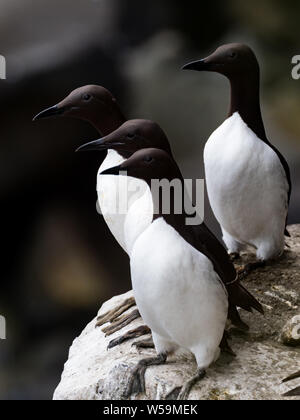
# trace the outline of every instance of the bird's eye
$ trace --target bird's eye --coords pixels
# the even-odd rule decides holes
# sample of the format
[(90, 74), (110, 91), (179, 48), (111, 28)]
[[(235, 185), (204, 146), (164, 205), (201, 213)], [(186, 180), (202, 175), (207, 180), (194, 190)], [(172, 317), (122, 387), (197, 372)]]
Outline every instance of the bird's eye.
[(135, 137), (135, 133), (128, 133), (127, 136), (129, 139), (133, 139)]
[(86, 101), (90, 100), (91, 96), (90, 94), (84, 94), (82, 98), (82, 99)]
[(237, 53), (235, 51), (231, 51), (233, 52), (229, 53), (229, 57), (232, 58), (232, 59), (237, 57)]
[(146, 156), (144, 159), (145, 162), (149, 163), (153, 161), (153, 158), (150, 156)]

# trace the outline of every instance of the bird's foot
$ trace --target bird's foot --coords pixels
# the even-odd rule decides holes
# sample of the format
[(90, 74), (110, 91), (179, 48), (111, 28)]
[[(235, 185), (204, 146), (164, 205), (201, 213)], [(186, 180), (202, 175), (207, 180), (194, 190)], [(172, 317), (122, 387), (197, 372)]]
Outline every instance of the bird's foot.
[(188, 397), (191, 390), (195, 384), (203, 379), (206, 375), (206, 371), (203, 369), (199, 369), (196, 375), (194, 376), (189, 380), (188, 380), (182, 388), (179, 394), (177, 399), (180, 400), (188, 400)]
[(119, 345), (129, 340), (133, 339), (138, 338), (144, 335), (150, 334), (151, 332), (150, 328), (145, 325), (143, 325), (127, 332), (123, 335), (109, 342), (108, 349), (110, 349)]
[(233, 357), (236, 357), (236, 355), (231, 348), (228, 342), (229, 338), (230, 340), (230, 335), (228, 331), (224, 331), (223, 337), (221, 342), (220, 344), (220, 348), (222, 352), (228, 354)]
[(124, 396), (126, 398), (130, 398), (130, 396), (135, 394), (144, 393), (146, 388), (145, 387), (145, 374), (147, 367), (156, 365), (160, 365), (166, 362), (167, 357), (167, 353), (162, 353), (156, 357), (148, 358), (140, 360), (139, 362), (133, 370), (130, 377)]
[(155, 348), (152, 336), (148, 339), (146, 339), (134, 342), (132, 345), (133, 346), (135, 346), (138, 350), (141, 349), (153, 349)]
[(136, 303), (134, 297), (132, 297), (127, 299), (115, 308), (98, 317), (96, 327), (99, 327), (109, 322), (113, 322), (114, 321), (127, 310), (136, 305)]
[[(300, 396), (300, 386), (284, 394), (283, 395), (283, 396), (288, 397)], [(291, 375), (283, 380), (282, 383), (286, 383), (291, 381), (300, 377), (300, 371), (296, 373), (292, 375)]]
[(116, 319), (108, 326), (102, 329), (106, 336), (109, 336), (120, 330), (124, 327), (126, 326), (136, 319), (140, 317), (140, 313), (139, 313), (138, 309), (136, 309), (129, 313), (129, 314), (121, 316)]
[(242, 280), (257, 269), (266, 267), (266, 262), (264, 261), (256, 261), (258, 262), (250, 263), (249, 263), (244, 266), (238, 271), (240, 281), (241, 280)]
[(229, 255), (231, 262), (233, 262), (239, 260), (241, 257), (239, 253), (237, 252), (233, 252), (235, 253), (229, 253)]
[(177, 400), (181, 390), (181, 387), (176, 387), (170, 391), (165, 397), (165, 400), (170, 400), (175, 401)]

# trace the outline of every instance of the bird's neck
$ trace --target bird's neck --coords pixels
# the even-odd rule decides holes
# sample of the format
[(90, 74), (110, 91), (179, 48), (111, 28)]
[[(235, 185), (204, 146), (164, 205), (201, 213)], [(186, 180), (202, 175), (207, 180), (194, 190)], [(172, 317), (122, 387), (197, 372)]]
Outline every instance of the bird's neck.
[(119, 109), (115, 109), (115, 110), (105, 117), (106, 118), (97, 117), (91, 121), (92, 124), (100, 134), (102, 136), (106, 136), (114, 131), (120, 127), (126, 120), (124, 116), (120, 110)]
[(152, 195), (154, 215), (153, 213), (153, 222), (158, 219), (162, 218), (170, 225), (174, 227), (177, 231), (181, 231), (184, 227), (186, 222), (186, 218), (190, 217), (186, 212), (191, 210), (185, 208), (190, 202), (189, 197), (184, 185), (184, 181), (182, 177), (169, 181), (170, 189), (167, 183), (165, 189), (163, 188), (158, 191), (151, 191)]
[(259, 72), (253, 74), (248, 78), (233, 78), (230, 80), (231, 88), (231, 100), (229, 113), (229, 117), (238, 112), (240, 116), (252, 131), (262, 140), (266, 140), (266, 135), (261, 113), (260, 100), (260, 81)]

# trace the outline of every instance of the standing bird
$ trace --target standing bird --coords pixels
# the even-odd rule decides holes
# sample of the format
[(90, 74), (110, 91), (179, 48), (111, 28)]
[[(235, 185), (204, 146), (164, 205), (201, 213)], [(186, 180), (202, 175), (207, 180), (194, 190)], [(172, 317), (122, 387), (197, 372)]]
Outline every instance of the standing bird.
[[(132, 120), (126, 122), (114, 132), (104, 137), (81, 146), (77, 151), (98, 151), (108, 149), (113, 149), (121, 155), (129, 157), (141, 149), (156, 148), (164, 151), (173, 159), (172, 153), (169, 141), (166, 135), (159, 125), (152, 121), (146, 120)], [(260, 304), (240, 286), (237, 288), (235, 284), (237, 280), (237, 273), (230, 259), (223, 246), (203, 222), (194, 227), (200, 240), (205, 244), (206, 251), (214, 261), (216, 270), (221, 278), (227, 283), (230, 289), (230, 297), (229, 318), (234, 325), (244, 330), (248, 329), (247, 325), (241, 320), (236, 307), (240, 307), (248, 311), (253, 309), (263, 312)], [(143, 185), (144, 194), (138, 198), (130, 207), (124, 225), (125, 228), (124, 233), (126, 246), (130, 251), (130, 256), (135, 242), (141, 234), (151, 225), (153, 218), (153, 210), (151, 193), (145, 182), (139, 180)], [(115, 343), (119, 344), (119, 340)]]
[[(219, 357), (221, 344), (230, 307), (236, 304), (243, 307), (254, 308), (262, 312), (261, 306), (240, 284), (234, 268), (225, 250), (204, 224), (192, 226), (186, 224), (184, 183), (180, 170), (172, 157), (167, 152), (160, 149), (150, 148), (137, 151), (126, 161), (120, 165), (105, 171), (101, 175), (127, 175), (144, 181), (151, 196), (153, 212), (151, 223), (135, 241), (132, 248), (130, 260), (133, 289), (138, 307), (143, 318), (151, 329), (158, 357), (141, 360), (133, 371), (126, 394), (127, 398), (133, 393), (145, 392), (144, 374), (147, 366), (162, 364), (166, 361), (168, 355), (180, 348), (188, 349), (195, 355), (198, 366), (198, 373), (184, 385), (178, 399), (186, 399), (193, 385), (205, 376), (206, 369)], [(161, 195), (151, 189), (152, 179), (160, 181), (165, 180), (169, 181), (180, 180), (181, 191), (172, 190), (168, 215), (162, 211)], [(182, 204), (182, 212), (177, 212), (178, 198)], [(162, 190), (162, 197), (166, 191)], [(181, 193), (179, 199), (177, 193)]]
[[(161, 149), (172, 155), (171, 148), (167, 137), (159, 125), (152, 121), (148, 120), (139, 119), (137, 120), (128, 120), (113, 132), (106, 136), (97, 140), (87, 143), (81, 146), (76, 150), (77, 152), (96, 151), (110, 150), (115, 152), (119, 156), (121, 156), (123, 162), (138, 150), (151, 147)], [(145, 183), (136, 178), (132, 178), (130, 183), (124, 185), (125, 191), (130, 194), (128, 207), (123, 224), (123, 237), (124, 247), (129, 255), (133, 244), (136, 238), (151, 224), (152, 210)], [(98, 175), (101, 179), (106, 178), (100, 173), (107, 169), (100, 168)], [(137, 209), (135, 203), (142, 203), (142, 207)], [(118, 178), (112, 177), (117, 184)], [(131, 217), (128, 217), (129, 208)], [(140, 201), (138, 200), (142, 197), (145, 197)]]
[(234, 43), (221, 46), (211, 55), (204, 59), (187, 64), (182, 69), (190, 70), (218, 72), (229, 79), (231, 87), (231, 101), (229, 114), (227, 119), (211, 136), (206, 144), (204, 154), (204, 160), (208, 194), (213, 211), (222, 228), (223, 238), (230, 254), (237, 256), (247, 244), (255, 247), (258, 262), (247, 267), (248, 271), (257, 267), (262, 266), (268, 261), (277, 258), (283, 253), (285, 244), (285, 235), (289, 236), (287, 229), (287, 218), (291, 192), (291, 179), (289, 167), (284, 157), (267, 139), (260, 109), (260, 71), (258, 62), (254, 53), (247, 45)]
[[(97, 190), (99, 207), (106, 223), (115, 238), (124, 250), (128, 253), (125, 238), (125, 230), (133, 233), (130, 242), (134, 241), (134, 236), (141, 230), (148, 216), (145, 212), (139, 220), (134, 222), (131, 230), (125, 226), (125, 222), (128, 206), (144, 194), (144, 183), (136, 179), (132, 180), (129, 186), (126, 180), (113, 177), (101, 176), (101, 172), (108, 168), (113, 167), (125, 161), (130, 154), (123, 148), (109, 147), (109, 140), (104, 147), (96, 147), (96, 150), (107, 150), (107, 155), (99, 169), (97, 177)], [(56, 105), (46, 109), (35, 116), (34, 121), (46, 118), (59, 117), (77, 118), (88, 122), (95, 127), (101, 136), (107, 136), (124, 124), (126, 128), (130, 127), (134, 132), (135, 121), (126, 124), (126, 120), (114, 96), (106, 88), (96, 85), (87, 85), (74, 90), (64, 99)], [(131, 142), (140, 140), (144, 132), (158, 131), (158, 136), (154, 133), (151, 137), (157, 140), (155, 147), (159, 147), (170, 152), (170, 146), (164, 134), (153, 122), (143, 121), (141, 136), (134, 139), (130, 138), (130, 132), (127, 137)], [(129, 298), (103, 316), (99, 317), (97, 327), (109, 322), (113, 322), (119, 316), (135, 304), (134, 298)], [(117, 329), (114, 323), (114, 331), (120, 329), (139, 316), (138, 311), (134, 311), (124, 318)], [(150, 332), (148, 327), (144, 326), (130, 332), (129, 338), (135, 338)], [(125, 337), (121, 336), (119, 340), (115, 340), (113, 345), (120, 344)], [(79, 149), (81, 150), (94, 149), (94, 144)]]
[[(125, 122), (125, 119), (116, 100), (108, 90), (100, 86), (94, 85), (88, 85), (79, 88), (73, 91), (64, 99), (56, 105), (49, 108), (41, 112), (34, 117), (34, 121), (45, 118), (55, 117), (55, 116), (76, 118), (87, 121), (96, 128), (101, 136), (107, 135), (115, 130)], [(123, 232), (124, 226), (125, 214), (115, 211), (122, 203), (125, 198), (119, 190), (115, 177), (102, 177), (98, 175), (97, 182), (98, 203), (105, 221), (111, 232), (122, 248), (126, 251)], [(101, 165), (98, 174), (107, 168), (112, 167), (124, 161), (124, 158), (118, 154), (115, 150), (108, 150), (106, 158)]]
[[(122, 125), (126, 120), (114, 96), (108, 90), (101, 86), (95, 85), (87, 85), (74, 90), (64, 99), (56, 105), (46, 109), (41, 112), (34, 117), (34, 121), (46, 118), (57, 117), (64, 117), (80, 119), (89, 122), (98, 131), (100, 136), (106, 136)], [(126, 211), (118, 212), (118, 209), (122, 208), (126, 210), (127, 190), (122, 183), (114, 177), (103, 177), (99, 174), (106, 169), (114, 166), (124, 161), (126, 158), (113, 149), (106, 148), (107, 152), (107, 156), (100, 166), (97, 177), (97, 188), (98, 202), (101, 212), (108, 227), (115, 238), (122, 248), (126, 251), (124, 236), (124, 226)], [(113, 321), (117, 315), (121, 314), (129, 308), (135, 305), (135, 300), (131, 297), (105, 315), (104, 322)], [(98, 326), (102, 326), (101, 321)]]

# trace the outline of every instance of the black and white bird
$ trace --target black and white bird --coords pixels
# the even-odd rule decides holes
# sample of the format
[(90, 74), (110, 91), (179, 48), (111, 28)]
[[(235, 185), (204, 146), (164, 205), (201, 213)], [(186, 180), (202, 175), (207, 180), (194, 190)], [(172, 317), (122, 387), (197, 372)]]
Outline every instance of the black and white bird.
[(284, 157), (269, 141), (266, 135), (260, 108), (260, 70), (257, 58), (254, 53), (247, 45), (234, 43), (221, 46), (211, 55), (204, 59), (187, 64), (183, 69), (190, 70), (218, 72), (229, 79), (231, 87), (231, 101), (229, 114), (226, 120), (211, 136), (205, 146), (204, 157), (206, 179), (209, 198), (213, 211), (222, 228), (223, 238), (230, 254), (239, 254), (247, 244), (256, 248), (256, 255), (259, 262), (252, 267), (261, 265), (265, 262), (276, 258), (283, 253), (285, 244), (285, 235), (289, 236), (287, 229), (287, 218), (291, 192), (291, 179), (289, 167)]
[[(110, 167), (119, 165), (138, 150), (149, 147), (154, 147), (165, 151), (171, 155), (171, 148), (167, 137), (161, 128), (154, 121), (140, 119), (138, 120), (128, 120), (113, 132), (106, 136), (94, 141), (84, 144), (77, 149), (77, 152), (109, 150), (119, 157), (119, 161), (114, 166), (110, 160), (109, 165), (102, 165), (99, 170), (98, 175), (98, 183), (104, 183), (106, 177), (102, 175), (102, 172)], [(122, 241), (127, 252), (130, 256), (132, 246), (136, 238), (151, 224), (152, 218), (152, 203), (151, 196), (144, 182), (136, 178), (128, 179), (121, 183), (119, 177), (107, 177), (112, 179), (114, 184), (118, 186), (119, 206), (121, 196), (126, 210), (122, 224)], [(111, 206), (115, 205), (116, 198), (112, 196)]]
[[(144, 182), (151, 195), (153, 212), (151, 223), (136, 239), (132, 247), (130, 258), (131, 274), (134, 293), (139, 310), (143, 318), (152, 331), (157, 357), (141, 360), (134, 370), (126, 393), (127, 397), (133, 393), (145, 391), (144, 374), (147, 366), (164, 363), (168, 355), (180, 348), (187, 349), (195, 355), (198, 366), (198, 372), (181, 390), (179, 398), (186, 399), (192, 386), (205, 375), (205, 371), (219, 356), (227, 318), (232, 307), (237, 312), (235, 304), (249, 310), (254, 308), (263, 313), (262, 307), (240, 284), (234, 268), (224, 248), (204, 224), (193, 226), (186, 225), (186, 213), (182, 202), (182, 212), (178, 214), (175, 208), (176, 192), (172, 191), (170, 202), (170, 211), (166, 215), (162, 210), (160, 196), (151, 190), (151, 183), (153, 179), (160, 181), (164, 179), (170, 181), (179, 180), (184, 189), (184, 181), (177, 165), (169, 153), (160, 149), (147, 148), (138, 151), (120, 165), (105, 171), (101, 175), (125, 175), (137, 178)], [(182, 193), (179, 200), (186, 196)]]
[[(108, 90), (101, 86), (95, 85), (87, 85), (74, 90), (64, 99), (56, 105), (46, 109), (35, 116), (33, 120), (36, 120), (53, 117), (64, 117), (81, 119), (88, 122), (95, 127), (101, 136), (105, 136), (114, 131), (126, 121), (114, 96)], [(116, 181), (116, 177), (101, 177), (99, 174), (106, 169), (114, 166), (122, 162), (126, 159), (114, 150), (107, 150), (107, 155), (101, 164), (98, 172), (97, 181), (97, 188), (98, 202), (101, 212), (108, 227), (117, 241), (126, 252), (126, 248), (124, 238), (124, 225), (126, 214), (126, 210), (124, 202), (127, 198), (125, 194), (124, 181)], [(125, 211), (119, 211), (117, 210), (125, 207)]]

